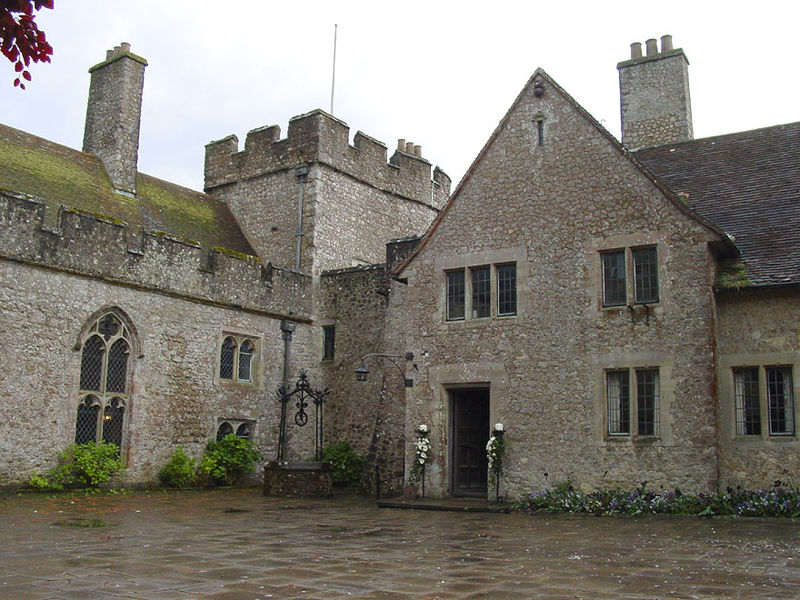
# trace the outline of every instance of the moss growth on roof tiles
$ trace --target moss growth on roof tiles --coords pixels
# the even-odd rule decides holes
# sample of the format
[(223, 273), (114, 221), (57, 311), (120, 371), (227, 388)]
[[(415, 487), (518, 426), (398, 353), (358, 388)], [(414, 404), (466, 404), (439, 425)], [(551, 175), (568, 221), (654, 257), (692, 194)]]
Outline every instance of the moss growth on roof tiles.
[(733, 261), (725, 261), (721, 264), (716, 278), (715, 287), (722, 289), (737, 289), (749, 286), (751, 283), (747, 275), (745, 263), (739, 260)]
[(87, 211), (72, 207), (65, 209), (65, 212), (70, 213), (81, 215), (86, 215), (98, 220), (122, 227), (126, 227), (127, 225), (124, 221), (98, 213), (92, 213)]
[(216, 246), (211, 249), (219, 253), (228, 255), (237, 258), (241, 260), (245, 260), (249, 262), (254, 262), (260, 264), (262, 263), (261, 259), (254, 255), (240, 252), (227, 248), (219, 246)]
[(185, 240), (208, 249), (218, 245), (247, 255), (254, 253), (226, 204), (211, 196), (185, 188), (139, 173), (137, 177), (137, 194), (135, 198), (115, 192), (101, 162), (96, 156), (63, 146), (0, 124), (0, 186), (16, 193), (37, 197), (53, 209), (47, 213), (53, 218), (61, 204), (111, 222), (123, 222), (134, 228), (143, 228), (150, 231), (160, 231), (179, 240)]
[(110, 183), (98, 159), (92, 156), (72, 151), (78, 157), (53, 151), (52, 144), (34, 145), (0, 136), (0, 180), (3, 186), (14, 191), (39, 198), (51, 206), (66, 205), (92, 213), (105, 215), (129, 222), (136, 211), (135, 199), (121, 197), (112, 203), (109, 197), (111, 189)]

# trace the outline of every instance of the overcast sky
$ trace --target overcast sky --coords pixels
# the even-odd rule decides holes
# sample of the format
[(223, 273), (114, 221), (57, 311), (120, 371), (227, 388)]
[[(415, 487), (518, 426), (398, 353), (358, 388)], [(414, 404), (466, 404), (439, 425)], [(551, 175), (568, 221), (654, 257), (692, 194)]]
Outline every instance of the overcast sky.
[(541, 66), (615, 136), (619, 137), (618, 62), (630, 58), (630, 43), (669, 34), (688, 56), (695, 137), (702, 137), (800, 120), (800, 79), (796, 60), (800, 5), (797, 1), (748, 3), (695, 1), (631, 2), (485, 2), (394, 1), (215, 2), (194, 0), (57, 0), (55, 11), (44, 10), (37, 19), (54, 48), (53, 63), (32, 66), (33, 80), (24, 92), (11, 87), (15, 75), (6, 60), (0, 61), (0, 118), (1, 122), (75, 148), (81, 148), (90, 67), (104, 59), (106, 50), (127, 40), (135, 53), (147, 59), (139, 159), (140, 171), (196, 189), (202, 189), (204, 144), (236, 133), (242, 147), (247, 130), (277, 123), (285, 136), (289, 119), (319, 107), (329, 111), (334, 24), (339, 23), (334, 114), (349, 125), (351, 138), (359, 130), (384, 142), (392, 152), (399, 137), (422, 145), (424, 157), (443, 168), (457, 183), (533, 71)]

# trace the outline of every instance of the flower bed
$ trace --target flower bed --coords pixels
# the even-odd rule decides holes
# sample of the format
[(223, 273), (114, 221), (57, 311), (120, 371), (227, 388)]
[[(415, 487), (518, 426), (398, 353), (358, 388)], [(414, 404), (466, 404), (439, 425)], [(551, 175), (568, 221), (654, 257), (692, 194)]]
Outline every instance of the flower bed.
[(516, 509), (531, 512), (554, 512), (587, 513), (599, 515), (684, 514), (703, 516), (727, 515), (740, 516), (781, 517), (800, 518), (800, 489), (784, 487), (778, 481), (772, 489), (751, 491), (729, 488), (725, 493), (692, 495), (684, 494), (678, 489), (674, 491), (648, 491), (644, 482), (641, 487), (633, 491), (607, 490), (585, 493), (578, 491), (569, 483), (561, 484), (552, 489), (527, 494), (515, 505)]

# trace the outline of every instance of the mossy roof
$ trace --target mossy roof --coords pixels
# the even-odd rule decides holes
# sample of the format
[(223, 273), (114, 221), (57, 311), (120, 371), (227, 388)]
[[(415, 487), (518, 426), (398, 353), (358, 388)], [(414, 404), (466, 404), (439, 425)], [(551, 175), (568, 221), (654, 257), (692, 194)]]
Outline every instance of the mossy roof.
[(178, 238), (195, 242), (205, 249), (220, 247), (246, 254), (255, 254), (226, 204), (209, 195), (182, 187), (141, 173), (137, 174), (137, 193), (135, 198), (115, 192), (100, 160), (97, 156), (66, 147), (4, 125), (0, 125), (0, 188), (36, 197), (49, 207), (48, 213), (53, 219), (61, 205), (122, 222), (134, 229), (163, 232)]

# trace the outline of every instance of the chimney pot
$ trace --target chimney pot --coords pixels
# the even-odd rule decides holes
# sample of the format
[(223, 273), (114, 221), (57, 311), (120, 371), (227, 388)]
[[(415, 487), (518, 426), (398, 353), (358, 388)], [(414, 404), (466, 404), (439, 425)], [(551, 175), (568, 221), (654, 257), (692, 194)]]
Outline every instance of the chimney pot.
[(661, 38), (661, 52), (665, 52), (669, 51), (673, 49), (672, 36), (670, 35), (663, 35)]
[(422, 149), (421, 145), (414, 145), (413, 152), (414, 156), (422, 158)]
[(631, 59), (642, 58), (642, 46), (640, 42), (635, 42), (630, 45), (631, 51)]
[(397, 150), (400, 151), (405, 151), (406, 144), (406, 140), (402, 138), (400, 138), (399, 140), (398, 138)]
[(646, 41), (646, 52), (647, 56), (653, 56), (658, 54), (657, 40), (655, 38), (651, 38)]
[(410, 141), (409, 140), (406, 144), (405, 152), (409, 154), (413, 154), (414, 152), (414, 143)]

